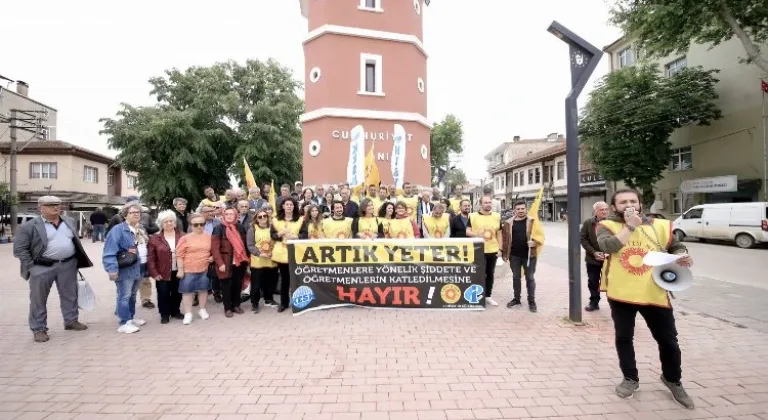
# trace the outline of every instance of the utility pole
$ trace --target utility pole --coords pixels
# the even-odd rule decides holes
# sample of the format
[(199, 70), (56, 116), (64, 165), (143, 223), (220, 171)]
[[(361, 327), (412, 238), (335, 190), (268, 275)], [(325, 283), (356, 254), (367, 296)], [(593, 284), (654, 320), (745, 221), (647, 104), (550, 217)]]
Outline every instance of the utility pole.
[[(10, 196), (10, 210), (11, 234), (15, 235), (17, 229), (18, 201), (17, 197), (18, 187), (17, 174), (18, 176), (17, 164), (18, 144), (17, 132), (20, 130), (33, 133), (29, 141), (33, 141), (39, 134), (42, 127), (42, 121), (47, 119), (47, 110), (27, 110), (11, 109), (9, 125), (10, 133), (9, 159), (10, 173), (10, 184), (9, 188)], [(20, 113), (24, 117), (19, 117)]]
[(16, 124), (17, 118), (17, 110), (12, 109), (10, 113), (10, 194), (10, 211), (11, 235), (15, 235), (17, 228), (17, 214), (18, 210), (17, 201), (17, 149), (17, 128)]

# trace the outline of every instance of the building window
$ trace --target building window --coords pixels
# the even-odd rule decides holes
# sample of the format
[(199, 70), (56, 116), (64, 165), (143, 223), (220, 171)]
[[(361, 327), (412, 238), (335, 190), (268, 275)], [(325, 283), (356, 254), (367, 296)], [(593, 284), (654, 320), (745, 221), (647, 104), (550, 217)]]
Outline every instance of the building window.
[(84, 182), (89, 183), (98, 183), (98, 169), (94, 167), (86, 166), (84, 166), (83, 177)]
[(556, 170), (557, 172), (557, 180), (561, 180), (564, 179), (565, 175), (565, 162), (560, 161), (562, 162), (557, 162)]
[(528, 183), (529, 185), (534, 183), (534, 173), (533, 169), (529, 169), (528, 172)]
[(380, 12), (382, 11), (381, 6), (381, 0), (360, 0), (360, 5), (359, 3), (358, 9), (370, 11), (375, 11)]
[(359, 94), (367, 95), (384, 96), (382, 82), (383, 77), (382, 56), (380, 55), (366, 54), (361, 54), (361, 60), (360, 79), (361, 81)]
[(550, 179), (551, 173), (551, 169), (549, 165), (545, 165), (543, 168), (543, 182), (546, 183), (551, 180)]
[(128, 184), (128, 188), (131, 189), (138, 189), (138, 177), (136, 176), (128, 175), (127, 178)]
[(687, 67), (687, 61), (686, 57), (682, 57), (669, 63), (665, 67), (667, 77), (673, 76), (681, 71)]
[(634, 63), (634, 57), (633, 52), (631, 47), (627, 47), (619, 52), (618, 55), (619, 67), (620, 69), (631, 65)]
[(108, 172), (108, 186), (110, 186), (114, 185), (115, 176), (114, 172), (110, 172), (112, 171)]
[(57, 179), (57, 163), (30, 163), (30, 179)]
[(671, 150), (672, 154), (669, 169), (671, 171), (680, 171), (690, 169), (692, 168), (692, 155), (691, 146)]
[(37, 138), (40, 140), (50, 140), (50, 130), (47, 126), (43, 126), (38, 129)]
[(678, 214), (682, 213), (682, 197), (680, 193), (676, 192), (672, 192), (671, 194), (670, 192), (670, 199), (672, 214)]
[(538, 166), (536, 169), (535, 167), (535, 180), (534, 182), (538, 184), (539, 183), (541, 182), (541, 170)]
[(513, 186), (517, 187), (519, 185), (518, 178), (518, 173), (514, 173), (513, 184)]

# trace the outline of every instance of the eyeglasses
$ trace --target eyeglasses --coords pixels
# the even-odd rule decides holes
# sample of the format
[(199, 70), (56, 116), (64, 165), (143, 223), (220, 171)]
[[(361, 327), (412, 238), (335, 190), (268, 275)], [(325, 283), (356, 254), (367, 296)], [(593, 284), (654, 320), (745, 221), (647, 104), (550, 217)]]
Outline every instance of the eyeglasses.
[(126, 214), (131, 215), (136, 215), (141, 213), (138, 211), (130, 211)]
[(266, 215), (259, 215), (258, 214), (257, 219), (266, 219), (269, 217)]
[(192, 226), (195, 227), (204, 227), (205, 225), (205, 223), (192, 223)]

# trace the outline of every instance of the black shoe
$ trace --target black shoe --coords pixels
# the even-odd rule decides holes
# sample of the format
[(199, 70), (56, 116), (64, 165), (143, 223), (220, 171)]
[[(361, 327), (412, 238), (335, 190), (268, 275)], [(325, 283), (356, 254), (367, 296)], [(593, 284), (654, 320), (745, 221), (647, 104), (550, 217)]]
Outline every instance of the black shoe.
[(531, 301), (528, 303), (529, 307), (529, 311), (534, 313), (537, 312), (537, 306), (535, 302), (533, 301)]
[(214, 292), (213, 294), (215, 302), (218, 303), (222, 303), (223, 299), (221, 293), (218, 292)]
[(195, 295), (193, 303), (193, 307), (194, 305), (195, 307), (199, 305), (199, 302), (198, 295)]
[(588, 312), (596, 311), (599, 310), (599, 305), (597, 304), (591, 304), (591, 303), (585, 307), (584, 310)]
[(142, 307), (149, 309), (151, 309), (155, 308), (155, 305), (149, 300), (147, 300), (142, 303)]
[(258, 314), (260, 311), (259, 305), (257, 304), (252, 306), (252, 313), (254, 314)]
[(273, 300), (268, 300), (270, 301), (265, 301), (265, 306), (275, 307), (278, 306), (277, 302)]
[(277, 311), (279, 313), (281, 313), (288, 309), (288, 308), (284, 306), (280, 306)]
[(184, 319), (184, 315), (181, 313), (178, 313), (171, 315), (171, 318), (179, 320), (183, 320)]
[(512, 308), (516, 306), (521, 305), (521, 303), (520, 299), (516, 298), (512, 300), (506, 305), (508, 309), (509, 308)]
[(168, 324), (170, 321), (170, 317), (168, 316), (161, 316), (161, 324)]

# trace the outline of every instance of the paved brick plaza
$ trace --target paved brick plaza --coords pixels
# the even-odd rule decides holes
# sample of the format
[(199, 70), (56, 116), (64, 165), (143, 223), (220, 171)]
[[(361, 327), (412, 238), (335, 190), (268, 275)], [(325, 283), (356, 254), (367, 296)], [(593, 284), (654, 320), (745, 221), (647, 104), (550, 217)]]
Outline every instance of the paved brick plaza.
[[(113, 286), (100, 267), (100, 245), (85, 244), (97, 266), (85, 274), (97, 291), (100, 305), (93, 313), (81, 313), (81, 320), (91, 327), (87, 332), (63, 331), (55, 289), (49, 301), (50, 342), (43, 344), (34, 343), (27, 325), (27, 284), (18, 277), (18, 263), (12, 258), (10, 245), (0, 245), (0, 263), (4, 269), (0, 320), (0, 420), (31, 419), (239, 420), (382, 419), (493, 419), (544, 418), (596, 420), (601, 419), (687, 419), (722, 418), (768, 420), (768, 335), (679, 308), (677, 318), (683, 352), (684, 381), (698, 408), (690, 412), (674, 404), (660, 383), (657, 350), (643, 322), (639, 317), (636, 343), (642, 388), (633, 400), (621, 400), (612, 393), (619, 374), (607, 304), (599, 314), (585, 314), (586, 327), (573, 327), (562, 320), (567, 313), (567, 273), (547, 263), (546, 252), (537, 272), (539, 313), (533, 315), (525, 309), (508, 310), (503, 305), (480, 313), (336, 309), (292, 317), (289, 313), (277, 314), (274, 309), (225, 319), (220, 305), (213, 307), (211, 319), (183, 326), (179, 320), (162, 326), (155, 310), (138, 309), (150, 323), (134, 336), (116, 333)], [(510, 298), (511, 284), (509, 268), (499, 271), (495, 296), (503, 304)]]

